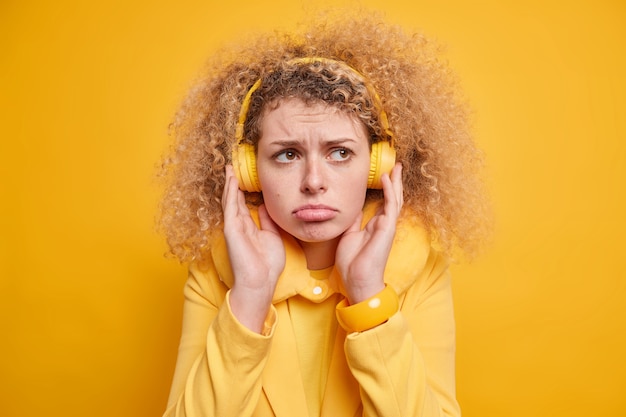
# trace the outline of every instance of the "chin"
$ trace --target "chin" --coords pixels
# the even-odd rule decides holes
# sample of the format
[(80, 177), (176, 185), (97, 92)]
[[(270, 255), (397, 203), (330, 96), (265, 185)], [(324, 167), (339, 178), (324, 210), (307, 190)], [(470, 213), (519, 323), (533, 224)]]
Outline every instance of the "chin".
[(306, 227), (302, 228), (295, 233), (291, 233), (298, 241), (309, 243), (322, 243), (338, 239), (344, 233), (347, 228), (340, 229), (335, 227), (329, 228), (328, 226), (316, 225), (307, 225)]

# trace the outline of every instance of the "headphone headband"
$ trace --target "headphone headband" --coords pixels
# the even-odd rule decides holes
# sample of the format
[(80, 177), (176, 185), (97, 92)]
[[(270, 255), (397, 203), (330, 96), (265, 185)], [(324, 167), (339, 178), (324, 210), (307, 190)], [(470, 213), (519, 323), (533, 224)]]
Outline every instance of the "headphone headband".
[[(345, 62), (323, 57), (301, 57), (288, 60), (287, 63), (296, 65), (301, 64), (323, 63), (324, 64), (336, 64), (345, 67), (354, 74), (358, 76), (363, 83), (373, 101), (374, 106), (378, 112), (379, 120), (382, 128), (387, 136), (393, 148), (394, 136), (389, 124), (387, 115), (382, 106), (382, 102), (376, 91), (366, 80), (365, 76)], [(240, 110), (235, 134), (236, 144), (241, 144), (244, 138), (244, 127), (251, 102), (252, 95), (259, 89), (262, 84), (262, 80), (260, 77), (248, 91), (242, 102)]]

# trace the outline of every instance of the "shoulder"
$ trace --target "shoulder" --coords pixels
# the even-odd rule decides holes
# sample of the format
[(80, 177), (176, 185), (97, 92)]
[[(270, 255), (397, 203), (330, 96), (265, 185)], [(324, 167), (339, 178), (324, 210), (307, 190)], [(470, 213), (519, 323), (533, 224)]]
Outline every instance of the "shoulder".
[(404, 213), (398, 223), (396, 233), (385, 271), (385, 281), (392, 286), (400, 294), (406, 292), (409, 287), (417, 285), (421, 287), (430, 285), (429, 281), (435, 280), (447, 270), (448, 261), (440, 252), (433, 248), (430, 235), (417, 216), (413, 216), (409, 213)]

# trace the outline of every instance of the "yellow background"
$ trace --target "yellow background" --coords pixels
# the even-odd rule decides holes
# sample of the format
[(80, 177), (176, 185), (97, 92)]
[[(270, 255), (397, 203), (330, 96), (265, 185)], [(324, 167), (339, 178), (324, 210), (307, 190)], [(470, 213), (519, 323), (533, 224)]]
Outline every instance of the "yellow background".
[[(246, 31), (291, 27), (310, 12), (312, 2), (242, 0), (229, 2), (109, 0), (105, 2), (5, 0), (0, 3), (0, 277), (0, 416), (158, 416), (163, 412), (173, 370), (179, 334), (185, 270), (174, 261), (163, 259), (164, 243), (152, 229), (158, 191), (151, 177), (167, 142), (166, 125), (201, 64), (214, 48)], [(491, 190), (497, 214), (495, 241), (487, 254), (471, 265), (454, 266), (458, 345), (458, 390), (465, 417), (591, 416), (626, 415), (626, 348), (625, 211), (626, 67), (626, 4), (622, 1), (556, 1), (363, 0), (362, 5), (384, 8), (390, 21), (425, 30), (447, 46), (447, 57), (460, 75), (474, 109), (477, 138), (488, 157)]]

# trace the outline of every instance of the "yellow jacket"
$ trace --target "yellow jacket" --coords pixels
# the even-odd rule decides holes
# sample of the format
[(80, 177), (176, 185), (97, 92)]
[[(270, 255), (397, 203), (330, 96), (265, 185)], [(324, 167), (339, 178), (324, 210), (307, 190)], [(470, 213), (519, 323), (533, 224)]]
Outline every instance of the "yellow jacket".
[(287, 257), (286, 266), (278, 282), (264, 334), (256, 334), (238, 323), (228, 305), (228, 292), (233, 280), (223, 236), (217, 236), (212, 244), (211, 259), (191, 266), (186, 284), (183, 326), (175, 375), (165, 416), (266, 417), (301, 417), (309, 414), (303, 382), (310, 383), (300, 369), (299, 348), (314, 343), (312, 352), (329, 353), (322, 373), (325, 385), (319, 407), (320, 415), (325, 417), (390, 416), (406, 417), (459, 416), (460, 412), (455, 397), (455, 377), (454, 372), (455, 340), (450, 278), (444, 258), (430, 247), (428, 236), (422, 228), (400, 223), (385, 272), (385, 281), (395, 289), (400, 299), (400, 311), (385, 323), (364, 332), (347, 334), (336, 322), (334, 315), (326, 315), (331, 336), (321, 341), (310, 332), (298, 332), (300, 323), (309, 319), (298, 311), (323, 311), (343, 298), (338, 274), (334, 269), (328, 278), (320, 281), (312, 277), (306, 267), (306, 260), (296, 241), (288, 236), (283, 236)]

